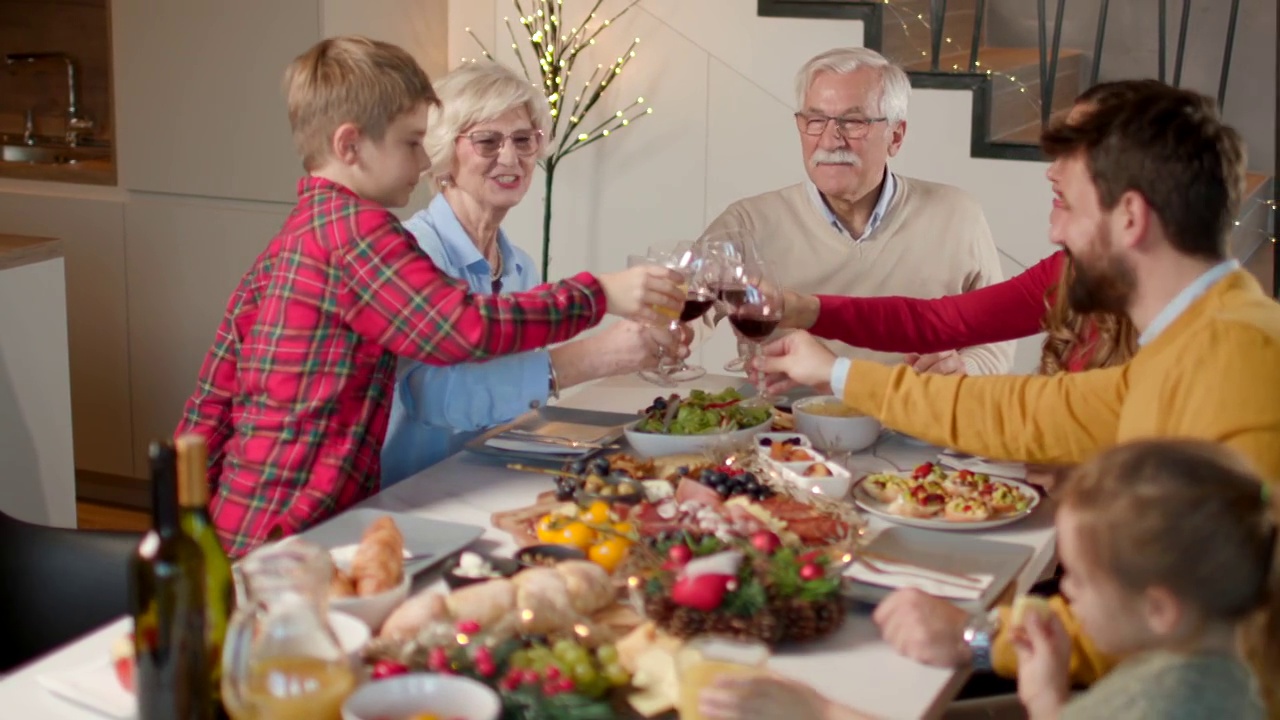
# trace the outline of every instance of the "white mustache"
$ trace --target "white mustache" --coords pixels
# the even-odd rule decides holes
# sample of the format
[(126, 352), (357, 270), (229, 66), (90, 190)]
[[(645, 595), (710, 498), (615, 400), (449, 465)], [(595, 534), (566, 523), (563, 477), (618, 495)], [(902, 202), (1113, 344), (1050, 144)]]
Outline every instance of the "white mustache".
[(835, 164), (850, 165), (856, 168), (861, 166), (861, 160), (859, 156), (851, 150), (845, 149), (828, 150), (816, 149), (810, 159), (810, 164), (815, 167), (821, 164)]

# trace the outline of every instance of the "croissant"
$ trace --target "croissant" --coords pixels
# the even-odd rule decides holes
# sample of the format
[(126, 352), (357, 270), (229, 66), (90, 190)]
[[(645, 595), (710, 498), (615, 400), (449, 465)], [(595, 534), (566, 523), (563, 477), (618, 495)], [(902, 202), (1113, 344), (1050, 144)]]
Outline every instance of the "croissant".
[(339, 567), (333, 566), (329, 589), (329, 596), (335, 598), (353, 597), (356, 593), (355, 587), (351, 579)]
[(351, 564), (350, 575), (354, 582), (356, 594), (362, 597), (381, 593), (395, 588), (401, 583), (404, 563), (404, 540), (398, 528), (390, 517), (383, 516), (371, 523), (364, 533)]
[(450, 617), (444, 596), (436, 592), (423, 591), (407, 600), (394, 610), (384, 623), (379, 633), (379, 637), (397, 640), (405, 640), (413, 637), (433, 622), (448, 622)]

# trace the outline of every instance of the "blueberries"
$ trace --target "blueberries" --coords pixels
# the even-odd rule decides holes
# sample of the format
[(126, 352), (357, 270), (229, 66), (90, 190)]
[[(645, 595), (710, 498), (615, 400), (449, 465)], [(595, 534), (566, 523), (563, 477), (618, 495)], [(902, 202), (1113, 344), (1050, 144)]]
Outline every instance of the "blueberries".
[(590, 461), (590, 470), (594, 473), (603, 477), (604, 476), (608, 475), (610, 468), (610, 463), (608, 459), (604, 457), (596, 457)]
[(656, 397), (653, 402), (651, 406), (652, 409), (660, 411), (665, 411), (668, 406), (667, 400), (662, 397)]
[(586, 468), (585, 463), (582, 459), (577, 459), (568, 464), (568, 472), (574, 475), (583, 475)]
[(729, 480), (729, 476), (726, 472), (722, 471), (715, 471), (714, 478), (716, 482), (724, 483)]
[(683, 477), (688, 475), (691, 469), (687, 466), (678, 466), (675, 471), (677, 475)]
[(761, 439), (759, 443), (762, 446), (767, 447), (771, 447), (773, 443), (772, 438), (765, 437)]
[(715, 481), (716, 475), (716, 470), (709, 468), (704, 468), (701, 472), (698, 479), (704, 484), (710, 485)]
[(754, 484), (758, 483), (758, 479), (754, 474), (750, 472), (745, 472), (741, 477), (743, 481), (750, 484)]

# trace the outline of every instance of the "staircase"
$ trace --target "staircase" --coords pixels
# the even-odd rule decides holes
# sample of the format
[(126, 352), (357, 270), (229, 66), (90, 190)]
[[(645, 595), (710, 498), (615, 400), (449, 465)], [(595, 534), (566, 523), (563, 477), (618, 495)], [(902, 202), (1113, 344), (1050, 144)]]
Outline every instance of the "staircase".
[[(974, 157), (1037, 161), (1044, 159), (1037, 142), (1043, 125), (1065, 115), (1077, 95), (1097, 79), (1107, 19), (1107, 1), (1099, 14), (1096, 44), (1087, 56), (1086, 50), (1060, 46), (1064, 0), (1058, 0), (1055, 8), (1047, 8), (1044, 0), (1038, 0), (1038, 43), (1031, 46), (1003, 47), (987, 44), (984, 37), (986, 0), (757, 0), (759, 16), (862, 20), (865, 46), (875, 49), (908, 71), (913, 87), (973, 91), (970, 155)], [(1274, 297), (1280, 285), (1274, 260), (1277, 186), (1272, 176), (1249, 172), (1240, 218), (1230, 240), (1230, 253), (1249, 267)], [(1230, 15), (1218, 99), (1221, 104), (1230, 59), (1238, 1), (1217, 0)], [(1173, 75), (1178, 76), (1182, 66), (1184, 42), (1179, 42)], [(1167, 20), (1165, 0), (1159, 0), (1161, 28)], [(1184, 41), (1188, 32), (1184, 14), (1179, 38)], [(1161, 62), (1158, 75), (1163, 79), (1167, 68)]]

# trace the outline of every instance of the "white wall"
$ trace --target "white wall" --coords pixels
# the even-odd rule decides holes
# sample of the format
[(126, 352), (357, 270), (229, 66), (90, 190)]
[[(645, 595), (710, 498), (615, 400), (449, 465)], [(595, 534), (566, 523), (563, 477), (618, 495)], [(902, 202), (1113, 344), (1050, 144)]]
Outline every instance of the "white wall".
[[(598, 48), (603, 62), (622, 51), (634, 36), (642, 38), (635, 58), (612, 89), (613, 101), (603, 108), (609, 113), (641, 94), (656, 112), (616, 135), (574, 154), (558, 169), (554, 199), (551, 277), (561, 277), (584, 268), (603, 271), (622, 268), (627, 254), (648, 246), (693, 237), (733, 200), (799, 181), (804, 177), (794, 122), (794, 72), (811, 56), (831, 47), (862, 44), (861, 22), (756, 17), (756, 4), (747, 0), (644, 0), (629, 14), (600, 36)], [(1048, 253), (1047, 218), (1050, 198), (1042, 164), (969, 158), (970, 92), (919, 89), (913, 93), (908, 136), (904, 150), (892, 164), (894, 171), (962, 186), (981, 199), (1010, 274)], [(504, 0), (450, 0), (450, 66), (480, 54), (462, 28), (470, 26), (500, 58), (510, 61), (510, 43), (500, 21), (511, 5)], [(541, 247), (542, 180), (539, 176), (525, 202), (510, 214), (504, 227), (516, 241), (538, 258)], [(718, 369), (735, 351), (723, 328), (703, 349), (703, 363)], [(563, 16), (575, 23), (590, 6), (588, 0), (565, 0)], [(1017, 368), (1033, 369), (1037, 339), (1020, 345)], [(607, 17), (625, 4), (620, 0), (606, 0), (599, 15)]]

